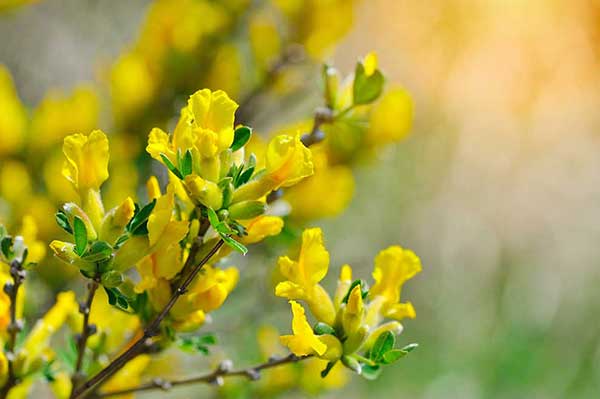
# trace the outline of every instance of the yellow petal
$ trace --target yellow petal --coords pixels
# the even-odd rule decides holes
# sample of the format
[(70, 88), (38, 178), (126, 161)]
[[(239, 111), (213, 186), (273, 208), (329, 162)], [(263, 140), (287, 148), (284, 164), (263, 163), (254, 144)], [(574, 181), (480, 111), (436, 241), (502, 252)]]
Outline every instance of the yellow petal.
[(375, 259), (375, 267), (373, 272), (373, 276), (375, 283), (370, 291), (370, 297), (383, 296), (387, 304), (394, 304), (398, 302), (400, 298), (400, 292), (402, 284), (416, 274), (421, 271), (421, 263), (418, 257), (410, 250), (405, 250), (398, 246), (392, 246), (378, 253)]
[(259, 242), (270, 236), (277, 236), (281, 231), (284, 224), (282, 218), (275, 216), (263, 215), (243, 223), (246, 229), (247, 235), (242, 238), (242, 244), (251, 244)]
[(292, 326), (293, 335), (280, 336), (281, 343), (289, 348), (295, 355), (302, 356), (315, 353), (322, 356), (326, 351), (327, 347), (314, 333), (306, 318), (305, 312), (303, 307), (295, 301), (290, 301), (293, 315)]
[(306, 286), (316, 284), (324, 278), (327, 273), (329, 264), (329, 254), (325, 248), (323, 242), (323, 236), (321, 228), (312, 228), (310, 229), (305, 229), (302, 236), (302, 245), (298, 263), (299, 267), (298, 271), (301, 275), (301, 279)]
[(273, 181), (274, 189), (281, 187), (287, 187), (295, 184), (304, 178), (313, 174), (314, 170), (311, 151), (301, 143), (299, 135), (294, 136), (280, 135), (273, 138), (269, 143), (266, 154), (266, 168), (268, 173), (268, 177)]
[(76, 134), (68, 136), (64, 139), (63, 152), (67, 159), (63, 168), (63, 174), (81, 193), (89, 189), (98, 190), (102, 184), (108, 177), (109, 145), (108, 140), (105, 134), (99, 130), (95, 130), (87, 136), (80, 134)]
[(153, 158), (161, 162), (163, 162), (160, 154), (164, 154), (175, 165), (177, 165), (176, 157), (176, 153), (172, 148), (169, 142), (169, 135), (160, 129), (158, 128), (153, 128), (150, 133), (148, 138), (148, 142), (146, 150)]
[(377, 60), (377, 56), (375, 52), (369, 52), (365, 57), (363, 61), (364, 71), (366, 76), (370, 76), (376, 71), (378, 62)]

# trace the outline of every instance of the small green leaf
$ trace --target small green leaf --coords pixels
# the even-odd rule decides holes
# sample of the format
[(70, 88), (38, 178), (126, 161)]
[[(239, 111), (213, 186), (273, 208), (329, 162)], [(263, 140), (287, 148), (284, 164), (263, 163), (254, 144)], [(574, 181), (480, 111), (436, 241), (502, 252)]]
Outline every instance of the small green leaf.
[(241, 126), (236, 129), (234, 133), (234, 138), (232, 143), (230, 147), (232, 151), (236, 151), (243, 147), (248, 141), (252, 134), (252, 129), (246, 126)]
[(64, 230), (69, 234), (73, 234), (73, 231), (68, 219), (68, 216), (61, 210), (60, 210), (55, 214), (57, 224)]
[(181, 172), (177, 169), (166, 155), (160, 152), (160, 156), (164, 163), (171, 172), (180, 179), (182, 180), (183, 178)]
[(325, 369), (322, 370), (320, 374), (322, 378), (326, 378), (329, 373), (335, 365), (337, 363), (335, 362), (328, 362), (325, 368)]
[(367, 283), (363, 280), (358, 279), (353, 281), (348, 290), (346, 294), (342, 300), (342, 302), (347, 304), (350, 294), (354, 288), (358, 285), (362, 286), (361, 287), (361, 295), (363, 299), (367, 296), (368, 292), (368, 288)]
[(101, 282), (104, 287), (109, 288), (113, 288), (119, 286), (123, 281), (123, 275), (115, 270), (111, 270), (101, 275)]
[(75, 248), (75, 252), (81, 257), (85, 253), (87, 246), (88, 242), (87, 235), (87, 230), (85, 224), (82, 219), (77, 216), (76, 215), (73, 222), (74, 232)]
[(393, 349), (383, 354), (382, 361), (383, 364), (392, 364), (409, 353), (405, 351), (400, 349)]
[(378, 365), (372, 366), (367, 364), (363, 364), (362, 366), (360, 375), (364, 377), (365, 379), (370, 380), (374, 380), (378, 378), (381, 373), (381, 367)]
[(242, 172), (236, 181), (236, 188), (248, 182), (251, 178), (253, 174), (255, 169), (254, 167), (250, 167)]
[(383, 90), (384, 81), (385, 81), (383, 74), (379, 70), (375, 70), (370, 76), (366, 76), (363, 64), (358, 62), (355, 71), (355, 76), (353, 86), (353, 104), (358, 105), (369, 104), (376, 100), (381, 94)]
[(207, 216), (210, 223), (213, 228), (217, 229), (217, 225), (218, 225), (221, 223), (215, 211), (211, 208), (206, 208), (207, 212)]
[(13, 241), (11, 236), (4, 236), (0, 242), (0, 248), (2, 252), (2, 253), (7, 260), (13, 258), (14, 254), (12, 249)]
[(245, 246), (229, 236), (224, 234), (221, 234), (221, 238), (225, 241), (225, 243), (238, 252), (239, 252), (243, 255), (247, 254), (248, 250)]
[(112, 248), (107, 242), (103, 241), (97, 241), (96, 243), (95, 241), (81, 258), (89, 262), (98, 262), (102, 260), (110, 258), (112, 254)]
[(129, 307), (129, 301), (127, 297), (121, 293), (119, 289), (113, 287), (113, 288), (104, 287), (108, 297), (109, 304), (118, 308), (122, 310), (127, 310)]
[(209, 353), (209, 346), (216, 344), (216, 337), (212, 334), (208, 334), (204, 335), (190, 336), (179, 338), (177, 344), (181, 350), (188, 352), (199, 352), (208, 355)]
[(383, 359), (384, 354), (393, 349), (395, 342), (395, 338), (394, 334), (389, 331), (385, 331), (379, 336), (371, 349), (370, 354), (370, 359), (378, 363)]
[(125, 233), (118, 238), (115, 243), (114, 246), (115, 249), (118, 249), (130, 238), (129, 234)]
[(327, 324), (322, 322), (318, 322), (314, 327), (313, 329), (315, 334), (319, 335), (323, 335), (328, 334), (335, 335), (335, 331), (331, 326)]
[(147, 204), (137, 212), (135, 214), (127, 225), (126, 230), (134, 235), (141, 235), (140, 233), (147, 230), (146, 226), (148, 218), (154, 208), (156, 203), (156, 199), (154, 199), (149, 203)]
[(182, 159), (180, 164), (181, 172), (182, 176), (184, 177), (191, 174), (192, 172), (192, 154), (190, 150), (188, 149)]
[(409, 353), (413, 351), (415, 349), (419, 347), (419, 344), (417, 343), (412, 343), (405, 346), (406, 347), (401, 348), (401, 350), (406, 352)]

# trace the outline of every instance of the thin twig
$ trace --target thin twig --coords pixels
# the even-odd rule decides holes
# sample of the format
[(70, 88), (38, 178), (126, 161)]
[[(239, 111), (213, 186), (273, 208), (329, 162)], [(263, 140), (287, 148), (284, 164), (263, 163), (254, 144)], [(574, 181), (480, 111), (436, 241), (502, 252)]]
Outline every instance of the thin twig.
[[(88, 324), (90, 316), (92, 303), (97, 289), (99, 286), (99, 277), (96, 277), (88, 283), (88, 295), (85, 303), (81, 303), (79, 310), (83, 317), (83, 323), (80, 335), (76, 338), (77, 342), (77, 357), (74, 371), (71, 379), (72, 387), (77, 387), (85, 376), (82, 372), (83, 361), (85, 356), (85, 351), (88, 338), (96, 332), (96, 326)], [(75, 391), (73, 389), (71, 396), (72, 399)]]
[(306, 58), (302, 47), (297, 45), (289, 45), (270, 66), (265, 73), (263, 80), (243, 98), (236, 112), (235, 120), (235, 124), (242, 123), (248, 123), (253, 113), (258, 99), (273, 86), (281, 72), (287, 67), (291, 65), (300, 63)]
[[(141, 353), (150, 346), (152, 338), (160, 333), (160, 324), (180, 297), (186, 292), (189, 286), (205, 264), (213, 257), (225, 242), (220, 239), (217, 243), (209, 252), (192, 270), (186, 278), (174, 292), (169, 301), (162, 310), (148, 326), (144, 330), (142, 337), (137, 340), (134, 344), (93, 377), (79, 387), (75, 388), (71, 397), (74, 399), (82, 397), (87, 391), (116, 373), (126, 364)], [(188, 258), (184, 266), (184, 270), (189, 263), (193, 264), (198, 244), (197, 240), (193, 245)]]
[(287, 356), (279, 359), (271, 359), (264, 363), (248, 368), (237, 370), (231, 370), (227, 367), (222, 365), (210, 373), (200, 376), (171, 381), (167, 381), (160, 379), (155, 379), (149, 383), (138, 386), (138, 387), (103, 393), (96, 395), (95, 398), (104, 398), (119, 395), (123, 395), (138, 392), (156, 390), (169, 390), (173, 387), (198, 383), (214, 383), (218, 385), (222, 384), (222, 379), (229, 377), (244, 377), (253, 381), (260, 379), (260, 371), (291, 363), (295, 363), (306, 359), (312, 357), (312, 355), (299, 357), (293, 354)]
[(10, 299), (10, 323), (7, 328), (9, 336), (5, 353), (8, 363), (8, 374), (7, 379), (0, 392), (0, 397), (4, 399), (12, 388), (18, 383), (18, 379), (15, 373), (14, 366), (16, 342), (17, 335), (22, 329), (22, 321), (17, 319), (16, 313), (18, 292), (26, 276), (26, 273), (22, 266), (22, 263), (16, 260), (12, 260), (10, 267), (10, 272), (13, 282), (5, 284), (4, 290), (8, 295)]

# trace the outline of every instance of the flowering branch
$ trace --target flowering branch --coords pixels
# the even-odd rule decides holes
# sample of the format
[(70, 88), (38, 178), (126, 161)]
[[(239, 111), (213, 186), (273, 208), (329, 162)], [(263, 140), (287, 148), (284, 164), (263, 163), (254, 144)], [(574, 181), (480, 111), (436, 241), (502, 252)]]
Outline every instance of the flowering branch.
[[(74, 388), (71, 398), (75, 399), (83, 396), (87, 391), (116, 373), (126, 364), (149, 347), (151, 338), (159, 334), (160, 328), (160, 324), (180, 297), (186, 292), (189, 286), (205, 264), (210, 260), (224, 244), (224, 240), (219, 240), (217, 243), (201, 261), (195, 266), (185, 279), (174, 292), (169, 301), (162, 310), (150, 324), (145, 328), (142, 336), (128, 349), (115, 359), (107, 366), (93, 377), (79, 387)], [(192, 246), (187, 260), (184, 266), (184, 270), (192, 264), (201, 244), (197, 239)]]
[(22, 329), (22, 321), (17, 319), (16, 312), (18, 291), (26, 276), (26, 272), (23, 268), (22, 262), (15, 259), (10, 263), (10, 274), (13, 280), (13, 284), (9, 282), (5, 284), (4, 289), (10, 299), (10, 323), (7, 329), (9, 336), (6, 352), (6, 356), (8, 361), (8, 375), (7, 380), (0, 393), (0, 398), (5, 398), (12, 387), (19, 383), (14, 371), (14, 364), (16, 340), (17, 335)]
[[(74, 387), (78, 386), (84, 376), (81, 371), (82, 369), (86, 345), (88, 338), (96, 332), (96, 328), (94, 324), (89, 324), (89, 320), (92, 304), (96, 291), (99, 286), (99, 278), (97, 275), (93, 280), (88, 283), (88, 296), (85, 303), (81, 303), (79, 309), (80, 312), (83, 316), (83, 323), (81, 333), (76, 339), (77, 343), (77, 357), (74, 372), (71, 379), (72, 385)], [(73, 390), (71, 397), (72, 397), (75, 391)]]
[(167, 391), (176, 386), (187, 385), (198, 383), (213, 383), (219, 385), (223, 384), (223, 378), (228, 377), (244, 377), (252, 381), (260, 379), (260, 371), (272, 368), (287, 364), (294, 363), (310, 358), (313, 355), (304, 356), (300, 357), (290, 353), (288, 356), (281, 358), (270, 358), (267, 362), (248, 368), (237, 370), (231, 370), (230, 362), (223, 362), (220, 366), (210, 373), (203, 375), (180, 380), (168, 381), (160, 379), (155, 379), (148, 383), (132, 388), (98, 394), (93, 398), (102, 398), (128, 394), (137, 392), (148, 391), (159, 389)]

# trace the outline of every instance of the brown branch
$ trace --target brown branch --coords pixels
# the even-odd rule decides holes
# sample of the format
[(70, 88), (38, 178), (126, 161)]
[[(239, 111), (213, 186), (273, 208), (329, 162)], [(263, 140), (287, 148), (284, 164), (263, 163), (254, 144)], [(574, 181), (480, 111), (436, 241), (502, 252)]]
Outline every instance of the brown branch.
[(6, 382), (0, 391), (0, 397), (4, 399), (12, 388), (18, 384), (18, 379), (15, 373), (14, 366), (16, 342), (17, 334), (23, 329), (22, 321), (17, 319), (16, 310), (18, 292), (26, 276), (26, 271), (23, 269), (21, 261), (13, 260), (10, 265), (10, 274), (13, 280), (12, 284), (9, 282), (5, 284), (4, 289), (5, 293), (10, 297), (10, 323), (7, 328), (9, 336), (7, 344), (7, 348), (5, 352), (8, 363), (8, 374)]
[[(79, 387), (74, 388), (71, 398), (76, 399), (84, 396), (86, 392), (100, 383), (113, 375), (131, 360), (140, 354), (151, 345), (151, 339), (160, 333), (160, 324), (180, 297), (186, 292), (189, 286), (205, 264), (213, 257), (225, 242), (220, 240), (209, 252), (192, 270), (185, 279), (174, 292), (169, 301), (162, 310), (149, 325), (145, 328), (142, 336), (135, 343), (103, 369), (94, 376)], [(200, 244), (196, 241), (192, 246), (189, 256), (183, 269), (189, 264), (193, 264), (196, 253)]]
[[(96, 328), (95, 325), (90, 325), (89, 321), (92, 303), (96, 292), (99, 286), (99, 278), (97, 275), (93, 280), (88, 283), (88, 295), (85, 303), (81, 303), (79, 309), (80, 312), (83, 316), (83, 323), (81, 333), (76, 337), (77, 347), (77, 357), (74, 372), (71, 379), (72, 387), (77, 387), (82, 381), (85, 376), (82, 372), (83, 361), (85, 356), (85, 351), (88, 338), (96, 332)], [(75, 391), (73, 388), (71, 398), (72, 398)]]
[(214, 383), (221, 386), (223, 378), (230, 377), (244, 377), (253, 381), (260, 379), (260, 372), (263, 370), (301, 361), (313, 356), (311, 355), (299, 357), (293, 354), (287, 356), (279, 359), (270, 359), (266, 362), (252, 367), (238, 370), (230, 370), (227, 364), (223, 364), (212, 372), (204, 375), (179, 380), (167, 381), (160, 379), (155, 379), (148, 383), (132, 388), (98, 394), (93, 398), (104, 398), (118, 395), (122, 395), (145, 391), (157, 390), (159, 389), (167, 391), (176, 386), (188, 385), (198, 383)]

